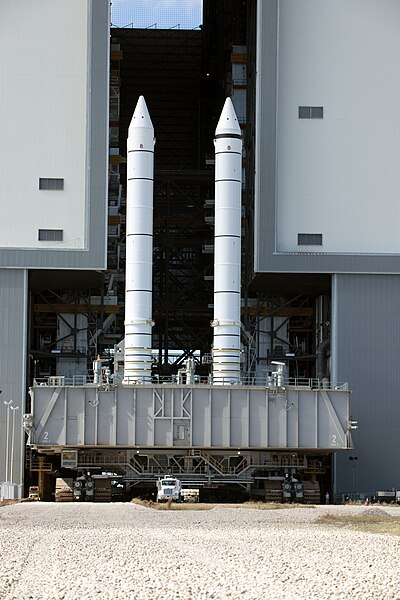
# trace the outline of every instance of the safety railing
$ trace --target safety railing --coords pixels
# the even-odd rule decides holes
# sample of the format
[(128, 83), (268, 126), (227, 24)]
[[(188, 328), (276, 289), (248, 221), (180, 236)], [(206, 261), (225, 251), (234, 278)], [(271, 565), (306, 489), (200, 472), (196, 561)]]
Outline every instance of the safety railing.
[[(284, 392), (286, 387), (305, 388), (316, 390), (343, 390), (347, 391), (349, 388), (347, 382), (333, 382), (325, 379), (311, 378), (280, 378), (275, 380), (270, 377), (245, 377), (237, 381), (227, 378), (219, 378), (218, 384), (212, 383), (211, 376), (205, 377), (195, 375), (189, 385), (178, 381), (178, 376), (173, 375), (164, 377), (158, 376), (153, 376), (150, 382), (141, 382), (136, 378), (131, 381), (124, 381), (124, 384), (135, 386), (146, 385), (153, 385), (202, 386), (222, 387), (226, 386), (239, 387), (261, 387), (274, 389)], [(86, 375), (62, 376), (57, 375), (43, 378), (35, 378), (33, 382), (33, 387), (49, 386), (50, 387), (76, 387), (88, 385), (98, 385), (100, 386), (121, 384), (120, 380), (116, 381), (112, 374), (107, 380), (95, 384), (93, 373), (90, 372)]]

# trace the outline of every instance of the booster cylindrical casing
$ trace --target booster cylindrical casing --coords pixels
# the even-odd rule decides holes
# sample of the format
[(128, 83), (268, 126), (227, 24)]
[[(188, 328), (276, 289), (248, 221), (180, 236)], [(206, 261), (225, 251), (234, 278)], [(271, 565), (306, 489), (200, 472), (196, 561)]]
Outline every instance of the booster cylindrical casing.
[(129, 128), (127, 148), (127, 206), (126, 229), (126, 282), (125, 305), (125, 344), (124, 385), (147, 383), (151, 383), (152, 351), (152, 286), (153, 242), (153, 188), (154, 156), (154, 131), (146, 105), (142, 95), (138, 102)]
[(241, 239), (242, 139), (236, 115), (230, 97), (225, 103), (216, 131), (215, 146), (215, 223), (214, 298), (214, 319), (211, 325), (214, 327), (212, 379), (214, 384), (227, 385), (240, 383), (240, 356), (241, 352), (240, 339), (241, 326), (240, 317)]

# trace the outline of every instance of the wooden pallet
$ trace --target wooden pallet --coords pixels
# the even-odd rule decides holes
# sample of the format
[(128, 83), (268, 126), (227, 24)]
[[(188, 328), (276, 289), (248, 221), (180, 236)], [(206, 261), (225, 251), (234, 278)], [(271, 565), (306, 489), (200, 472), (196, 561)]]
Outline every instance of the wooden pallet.
[(71, 502), (74, 500), (73, 493), (73, 478), (56, 478), (55, 497), (55, 502)]

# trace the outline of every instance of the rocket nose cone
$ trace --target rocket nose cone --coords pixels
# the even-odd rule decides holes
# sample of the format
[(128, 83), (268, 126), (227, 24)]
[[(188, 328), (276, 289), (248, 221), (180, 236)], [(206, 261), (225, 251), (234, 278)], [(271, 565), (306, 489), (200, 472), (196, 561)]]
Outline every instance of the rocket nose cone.
[(129, 128), (130, 131), (133, 128), (144, 128), (153, 129), (153, 125), (150, 117), (144, 97), (140, 96), (133, 114)]
[(241, 135), (241, 131), (232, 101), (230, 97), (227, 97), (223, 109), (220, 116), (216, 130), (216, 135), (237, 134)]

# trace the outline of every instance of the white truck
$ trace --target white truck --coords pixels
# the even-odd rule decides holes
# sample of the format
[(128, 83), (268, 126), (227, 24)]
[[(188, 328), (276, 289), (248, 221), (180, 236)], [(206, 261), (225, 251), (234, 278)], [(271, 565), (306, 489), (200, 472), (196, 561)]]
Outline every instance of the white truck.
[(157, 480), (157, 502), (166, 502), (170, 500), (177, 502), (181, 502), (181, 484), (180, 480), (168, 475), (167, 475)]

